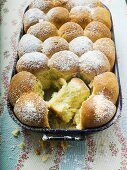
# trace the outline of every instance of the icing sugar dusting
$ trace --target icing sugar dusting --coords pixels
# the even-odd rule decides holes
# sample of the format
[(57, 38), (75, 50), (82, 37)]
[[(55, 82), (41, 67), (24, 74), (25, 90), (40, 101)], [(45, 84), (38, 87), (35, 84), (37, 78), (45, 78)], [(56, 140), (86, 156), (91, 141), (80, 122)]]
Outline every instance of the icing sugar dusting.
[(49, 61), (49, 67), (52, 67), (58, 69), (60, 71), (64, 71), (77, 70), (78, 68), (78, 62), (79, 64), (78, 56), (72, 52), (70, 51), (68, 51), (64, 50), (66, 51), (61, 51), (54, 54)]
[(33, 9), (29, 9), (24, 15), (23, 21), (24, 25), (24, 29), (26, 33), (28, 29), (28, 28), (33, 25), (39, 22), (39, 20), (43, 20), (42, 21), (46, 20), (46, 15), (44, 14), (45, 13), (40, 10), (36, 8), (31, 8)]
[(101, 73), (99, 72), (103, 70), (104, 71), (108, 71), (110, 66), (108, 60), (104, 54), (102, 52), (98, 51), (88, 51), (88, 52), (82, 55), (79, 60), (79, 65), (81, 69), (81, 70), (85, 71), (89, 73), (91, 73), (91, 71), (95, 70), (96, 74), (97, 74)]
[(46, 104), (41, 97), (34, 93), (28, 93), (30, 94), (25, 94), (18, 99), (14, 108), (14, 110), (15, 114), (19, 117), (18, 118), (24, 122), (29, 123), (27, 122), (31, 123), (30, 122), (37, 125), (41, 124), (42, 120), (43, 119), (44, 119), (47, 113), (47, 109)]
[(82, 37), (78, 37), (72, 40), (69, 44), (69, 50), (73, 52), (79, 56), (80, 56), (88, 51), (93, 50), (93, 45), (92, 41), (88, 38), (84, 36), (80, 36)]
[(47, 59), (46, 55), (43, 54), (38, 52), (33, 52), (31, 53), (27, 53), (25, 54), (18, 60), (17, 65), (16, 67), (18, 71), (26, 70), (29, 71), (36, 71), (43, 68), (43, 69), (47, 69), (48, 67), (48, 57)]
[(32, 52), (36, 51), (40, 51), (42, 44), (42, 42), (37, 38), (32, 35), (28, 34), (25, 34), (21, 39), (18, 46), (18, 54), (20, 58), (23, 54)]
[(55, 37), (51, 37), (45, 40), (43, 44), (43, 48), (42, 52), (49, 56), (50, 56), (57, 52), (64, 50), (68, 50), (69, 49), (69, 45), (67, 41), (63, 38), (58, 36), (53, 36)]
[(96, 95), (95, 97), (94, 95), (93, 102), (95, 109), (95, 117), (96, 121), (102, 122), (108, 120), (110, 120), (114, 115), (116, 111), (116, 107), (115, 106), (110, 100), (106, 99), (104, 95)]

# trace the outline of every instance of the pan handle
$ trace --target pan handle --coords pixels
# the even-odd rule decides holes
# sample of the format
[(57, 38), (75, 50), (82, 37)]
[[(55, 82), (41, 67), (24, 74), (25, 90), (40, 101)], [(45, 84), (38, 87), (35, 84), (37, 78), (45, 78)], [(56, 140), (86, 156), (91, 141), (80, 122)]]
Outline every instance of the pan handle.
[(85, 137), (81, 136), (76, 137), (70, 136), (52, 136), (45, 134), (44, 134), (42, 138), (43, 141), (46, 141), (51, 140), (49, 141), (54, 140), (60, 140), (73, 141), (71, 140), (75, 141), (78, 141), (85, 140)]

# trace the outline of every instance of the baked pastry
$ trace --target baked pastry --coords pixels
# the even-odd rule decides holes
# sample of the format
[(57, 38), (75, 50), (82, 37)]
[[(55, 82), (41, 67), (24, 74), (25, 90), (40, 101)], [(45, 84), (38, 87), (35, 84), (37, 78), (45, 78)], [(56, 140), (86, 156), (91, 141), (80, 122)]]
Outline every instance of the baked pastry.
[(64, 50), (66, 51), (61, 51), (56, 53), (50, 58), (48, 62), (48, 66), (49, 66), (51, 71), (51, 75), (53, 79), (64, 78), (65, 80), (69, 80), (70, 78), (75, 77), (78, 71), (79, 61), (78, 56), (72, 52), (70, 51)]
[(37, 52), (41, 51), (42, 47), (42, 41), (41, 41), (37, 38), (35, 36), (28, 34), (24, 34), (26, 35), (23, 35), (19, 42), (17, 50), (19, 58), (26, 53), (34, 52), (35, 51), (39, 51)]
[(104, 53), (108, 59), (109, 60), (111, 71), (114, 65), (115, 59), (115, 45), (113, 41), (109, 38), (100, 38), (102, 39), (98, 39), (93, 45), (93, 48), (96, 50), (98, 50)]
[(65, 50), (69, 50), (69, 45), (67, 41), (63, 38), (58, 36), (53, 36), (55, 37), (51, 37), (45, 40), (43, 44), (42, 52), (48, 56), (50, 58), (54, 53)]
[(96, 76), (104, 72), (110, 71), (110, 66), (109, 62), (107, 58), (102, 52), (94, 50), (95, 51), (89, 51), (81, 56), (79, 59), (79, 66), (80, 74), (83, 78), (85, 80), (88, 82), (92, 81), (94, 78)]
[(42, 85), (42, 89), (45, 90), (43, 89), (47, 89), (49, 88), (51, 83), (49, 71), (48, 64), (48, 57), (45, 55), (39, 52), (34, 52), (30, 53), (27, 53), (22, 56), (18, 61), (16, 67), (17, 72), (26, 71), (30, 72), (36, 76), (40, 81)]
[(30, 27), (27, 32), (29, 34), (31, 34), (38, 38), (42, 41), (43, 41), (50, 37), (55, 36), (58, 34), (57, 29), (52, 23), (46, 21), (42, 21), (42, 22), (36, 24)]
[(29, 6), (29, 8), (37, 8), (45, 12), (48, 12), (53, 6), (53, 0), (33, 0)]
[(94, 42), (99, 39), (102, 38), (106, 38), (104, 37), (111, 38), (111, 33), (108, 27), (102, 23), (97, 21), (93, 21), (89, 23), (86, 27), (84, 33), (84, 35), (88, 37)]
[(59, 92), (55, 94), (49, 102), (49, 105), (50, 109), (54, 111), (56, 115), (66, 123), (68, 123), (73, 117), (76, 113), (77, 111), (80, 107), (82, 102), (87, 99), (87, 98), (90, 94), (90, 93), (89, 89), (81, 79), (77, 78), (73, 78), (69, 83), (64, 85), (59, 91)]
[(64, 24), (60, 27), (59, 31), (59, 35), (65, 39), (69, 42), (73, 39), (79, 36), (83, 36), (84, 34), (82, 27), (78, 24), (73, 22), (68, 22)]
[[(101, 2), (102, 1), (96, 0), (80, 0), (83, 1), (84, 1), (84, 5), (89, 7), (92, 8), (99, 6), (103, 6)], [(79, 2), (80, 2), (81, 1), (79, 1)], [(82, 3), (82, 5), (83, 5), (83, 4)]]
[(76, 23), (80, 25), (83, 29), (92, 21), (92, 17), (90, 12), (89, 11), (87, 7), (83, 6), (77, 6), (73, 8), (72, 8), (70, 12), (70, 17), (71, 21)]
[(20, 72), (13, 76), (10, 83), (9, 88), (8, 94), (9, 100), (12, 105), (13, 106), (14, 106), (18, 98), (25, 93), (29, 92), (33, 92), (37, 93), (41, 96), (43, 96), (42, 86), (39, 80), (32, 74), (29, 72), (23, 71), (21, 72)]
[(69, 10), (70, 10), (74, 7), (79, 6), (88, 6), (92, 8), (98, 6), (102, 6), (102, 3), (98, 0), (53, 0), (54, 4), (54, 6), (61, 6), (67, 8)]
[(37, 8), (34, 8), (30, 9), (27, 11), (26, 12), (24, 15), (23, 20), (24, 27), (24, 31), (27, 32), (28, 28), (33, 25), (39, 22), (39, 20), (44, 20), (42, 21), (46, 20), (46, 17), (43, 11), (42, 11)]
[(43, 99), (42, 97), (41, 97), (37, 94), (33, 92), (29, 93), (26, 93), (21, 96), (16, 102), (16, 103), (14, 107), (14, 113), (16, 116), (23, 124), (34, 127), (38, 127), (49, 128), (48, 117), (48, 109), (46, 103)]
[(47, 14), (47, 17), (48, 21), (52, 23), (58, 28), (60, 28), (62, 25), (70, 20), (69, 16), (69, 12), (66, 8), (60, 7), (56, 7), (52, 8)]
[(107, 123), (112, 119), (116, 112), (116, 106), (109, 100), (103, 95), (92, 95), (94, 96), (90, 96), (87, 100), (83, 102), (81, 107), (79, 111), (79, 117), (80, 115), (79, 122), (77, 122), (77, 128), (80, 129), (84, 129), (95, 128), (103, 125)]
[(106, 8), (100, 7), (95, 7), (97, 8), (92, 8), (91, 11), (92, 18), (94, 21), (98, 21), (104, 23), (110, 30), (111, 28), (111, 24), (110, 13)]
[(95, 77), (93, 81), (93, 93), (94, 95), (103, 94), (105, 96), (115, 104), (118, 98), (119, 92), (118, 80), (117, 79), (115, 74), (111, 72), (106, 72), (104, 73), (103, 73)]
[(93, 43), (88, 37), (82, 36), (80, 37), (78, 37), (72, 40), (69, 44), (69, 50), (73, 52), (80, 57), (80, 56), (88, 51), (93, 50)]
[(73, 6), (73, 3), (72, 5), (71, 0), (53, 0), (55, 8), (56, 7), (63, 7), (69, 10), (70, 11)]

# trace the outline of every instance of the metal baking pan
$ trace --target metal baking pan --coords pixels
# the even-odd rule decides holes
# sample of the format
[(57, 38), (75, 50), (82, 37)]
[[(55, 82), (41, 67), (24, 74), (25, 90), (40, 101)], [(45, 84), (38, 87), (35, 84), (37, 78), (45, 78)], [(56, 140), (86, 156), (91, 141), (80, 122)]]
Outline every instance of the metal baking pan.
[[(9, 113), (12, 118), (17, 124), (21, 126), (21, 127), (34, 132), (38, 132), (42, 134), (43, 137), (41, 138), (44, 140), (84, 140), (86, 135), (87, 135), (101, 131), (105, 130), (106, 129), (112, 125), (113, 125), (120, 115), (122, 110), (122, 97), (121, 86), (120, 82), (119, 71), (118, 63), (117, 52), (116, 55), (115, 63), (113, 71), (116, 75), (118, 80), (119, 86), (119, 97), (116, 104), (117, 109), (116, 113), (112, 119), (106, 124), (100, 127), (88, 129), (82, 130), (59, 129), (47, 129), (35, 127), (28, 126), (22, 123), (15, 115), (13, 111), (13, 106), (10, 104), (9, 99), (8, 97), (7, 101), (7, 105)], [(16, 64), (18, 60), (18, 54), (15, 59), (11, 77), (13, 77), (16, 73)], [(112, 39), (115, 43), (114, 31), (112, 18), (111, 13), (110, 14), (110, 15), (112, 23), (112, 30), (111, 28), (112, 35)], [(23, 28), (21, 28), (20, 37), (19, 35), (19, 40), (20, 40), (24, 33)], [(109, 9), (104, 5), (105, 8), (110, 12)], [(25, 11), (26, 12), (29, 8), (28, 6)]]

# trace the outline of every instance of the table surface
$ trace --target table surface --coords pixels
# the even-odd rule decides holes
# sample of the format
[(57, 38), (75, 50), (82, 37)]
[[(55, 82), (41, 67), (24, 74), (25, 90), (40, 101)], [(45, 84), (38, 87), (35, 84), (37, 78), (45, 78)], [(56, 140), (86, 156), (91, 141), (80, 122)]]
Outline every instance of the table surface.
[[(112, 14), (115, 32), (116, 47), (117, 51), (119, 67), (121, 84), (123, 97), (123, 108), (121, 116), (118, 120), (113, 126), (106, 130), (93, 135), (88, 136), (84, 141), (71, 141), (66, 143), (67, 147), (65, 150), (61, 142), (52, 142), (54, 143), (47, 142), (45, 149), (43, 149), (40, 155), (35, 155), (35, 149), (37, 149), (39, 145), (39, 141), (43, 135), (34, 133), (27, 132), (19, 127), (13, 121), (9, 116), (6, 105), (7, 91), (13, 65), (14, 60), (16, 55), (16, 49), (18, 41), (18, 38), (22, 22), (22, 17), (25, 7), (29, 4), (29, 0), (1, 0), (0, 5), (1, 14), (0, 19), (0, 28), (1, 42), (0, 46), (1, 48), (0, 53), (1, 61), (0, 65), (1, 71), (0, 80), (1, 85), (0, 89), (2, 98), (0, 106), (1, 115), (0, 120), (1, 129), (0, 146), (0, 169), (3, 170), (58, 170), (127, 170), (127, 102), (127, 80), (126, 76), (127, 68), (126, 64), (127, 52), (127, 8), (125, 0), (102, 0), (110, 9)], [(11, 133), (17, 126), (21, 132), (18, 138), (14, 138)], [(26, 146), (24, 150), (19, 149), (19, 144), (24, 141), (25, 145)], [(43, 161), (45, 154), (48, 155), (47, 161)]]

